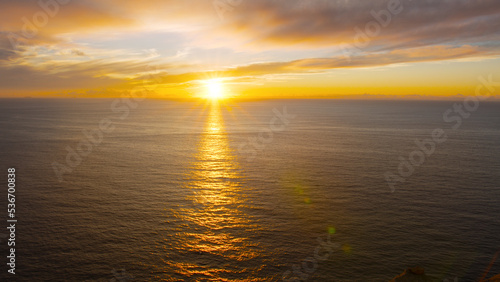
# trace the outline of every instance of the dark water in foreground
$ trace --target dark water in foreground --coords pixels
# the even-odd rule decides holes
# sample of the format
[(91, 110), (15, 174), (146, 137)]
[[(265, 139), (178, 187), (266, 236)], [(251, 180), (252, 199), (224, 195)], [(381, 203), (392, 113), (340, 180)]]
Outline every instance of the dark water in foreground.
[[(0, 110), (2, 187), (6, 187), (7, 167), (15, 167), (17, 183), (16, 200), (16, 277), (6, 273), (7, 239), (1, 236), (1, 281), (133, 281), (246, 281), (279, 281), (284, 274), (314, 281), (387, 281), (408, 267), (420, 265), (436, 280), (475, 281), (491, 265), (489, 276), (500, 273), (500, 260), (492, 261), (500, 246), (500, 103), (484, 103), (456, 130), (451, 129), (455, 122), (443, 122), (443, 115), (455, 102), (426, 102), (286, 100), (232, 103), (215, 106), (185, 102), (143, 101), (125, 117), (127, 106), (120, 102), (112, 112), (113, 100), (0, 100)], [(435, 128), (443, 128), (448, 138), (402, 183), (397, 183), (393, 194), (383, 175), (388, 171), (398, 174), (399, 156), (406, 158), (418, 148), (414, 141), (429, 138)], [(61, 183), (53, 168), (54, 161), (67, 167)], [(98, 135), (100, 121), (109, 121), (114, 130)], [(80, 152), (81, 162), (74, 155), (66, 161), (67, 147)], [(287, 125), (279, 118), (284, 106), (290, 115)], [(96, 143), (85, 146), (83, 129)], [(0, 205), (6, 217), (6, 196), (1, 196)], [(3, 234), (7, 225), (2, 218)]]

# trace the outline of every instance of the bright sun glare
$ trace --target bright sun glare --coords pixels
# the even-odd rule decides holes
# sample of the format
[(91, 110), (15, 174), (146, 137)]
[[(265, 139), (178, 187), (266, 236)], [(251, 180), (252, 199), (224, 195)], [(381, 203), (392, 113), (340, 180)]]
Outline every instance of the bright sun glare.
[(223, 85), (220, 81), (220, 80), (215, 79), (211, 79), (211, 80), (206, 81), (206, 97), (212, 99), (219, 99), (223, 98), (224, 94)]

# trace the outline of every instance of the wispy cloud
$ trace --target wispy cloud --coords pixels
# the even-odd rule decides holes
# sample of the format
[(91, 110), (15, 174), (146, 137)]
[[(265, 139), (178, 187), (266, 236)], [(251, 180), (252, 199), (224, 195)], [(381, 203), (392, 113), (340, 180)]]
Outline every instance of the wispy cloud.
[[(337, 69), (349, 69), (452, 60), (480, 60), (499, 57), (500, 47), (500, 2), (496, 0), (452, 0), (440, 1), (380, 0), (365, 1), (357, 0), (262, 0), (244, 1), (220, 20), (213, 6), (213, 1), (195, 1), (154, 0), (148, 1), (116, 0), (102, 1), (93, 0), (71, 1), (66, 4), (44, 9), (37, 0), (22, 0), (14, 1), (0, 0), (2, 7), (0, 13), (0, 92), (4, 93), (13, 89), (31, 91), (53, 91), (121, 86), (143, 79), (142, 73), (148, 64), (155, 60), (162, 75), (161, 84), (176, 86), (214, 76), (229, 78), (233, 81), (253, 81), (257, 78), (274, 75), (322, 73)], [(167, 31), (166, 36), (175, 35), (181, 42), (178, 50), (171, 50), (166, 46), (155, 46), (153, 57), (144, 53), (132, 39), (127, 42), (127, 34), (146, 34), (156, 30)], [(227, 63), (213, 67), (200, 60), (199, 54), (213, 54), (226, 49), (241, 62)], [(380, 31), (370, 35), (362, 49), (355, 46), (360, 39), (359, 31), (364, 32), (368, 23), (379, 22)], [(390, 2), (402, 8), (399, 14), (391, 14), (385, 25), (380, 23)], [(43, 26), (37, 26), (33, 16), (48, 9), (53, 12)], [(161, 41), (161, 33), (151, 34), (150, 42)], [(124, 38), (118, 43), (108, 40), (117, 34)], [(284, 50), (293, 50), (294, 58), (285, 56)], [(242, 62), (249, 56), (266, 59)], [(23, 36), (31, 32), (34, 36)], [(348, 60), (344, 52), (350, 53)]]

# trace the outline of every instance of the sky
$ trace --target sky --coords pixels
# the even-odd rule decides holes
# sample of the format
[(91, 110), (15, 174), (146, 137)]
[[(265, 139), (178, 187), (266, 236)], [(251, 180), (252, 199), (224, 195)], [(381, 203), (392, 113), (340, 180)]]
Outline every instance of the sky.
[(480, 76), (500, 80), (500, 0), (295, 0), (143, 0), (0, 0), (0, 97), (118, 97), (130, 94), (131, 89), (145, 88), (149, 98), (177, 99), (203, 96), (212, 81), (222, 86), (225, 97), (254, 98), (404, 98), (433, 99), (475, 95)]

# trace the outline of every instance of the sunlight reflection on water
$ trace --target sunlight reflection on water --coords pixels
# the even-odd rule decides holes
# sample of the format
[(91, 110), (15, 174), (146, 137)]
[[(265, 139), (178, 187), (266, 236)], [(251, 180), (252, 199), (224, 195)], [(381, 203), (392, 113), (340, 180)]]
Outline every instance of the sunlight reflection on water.
[(192, 191), (188, 199), (190, 206), (179, 210), (179, 214), (184, 222), (184, 227), (178, 229), (178, 251), (187, 255), (180, 261), (172, 260), (165, 262), (171, 267), (182, 277), (214, 279), (220, 280), (231, 279), (238, 277), (251, 277), (251, 265), (246, 262), (259, 256), (260, 248), (259, 243), (248, 238), (247, 234), (254, 232), (259, 228), (245, 211), (249, 207), (242, 192), (242, 177), (239, 164), (228, 143), (227, 135), (224, 129), (224, 123), (219, 104), (213, 103), (209, 111), (204, 132), (202, 133), (197, 152), (191, 165), (185, 186)]

